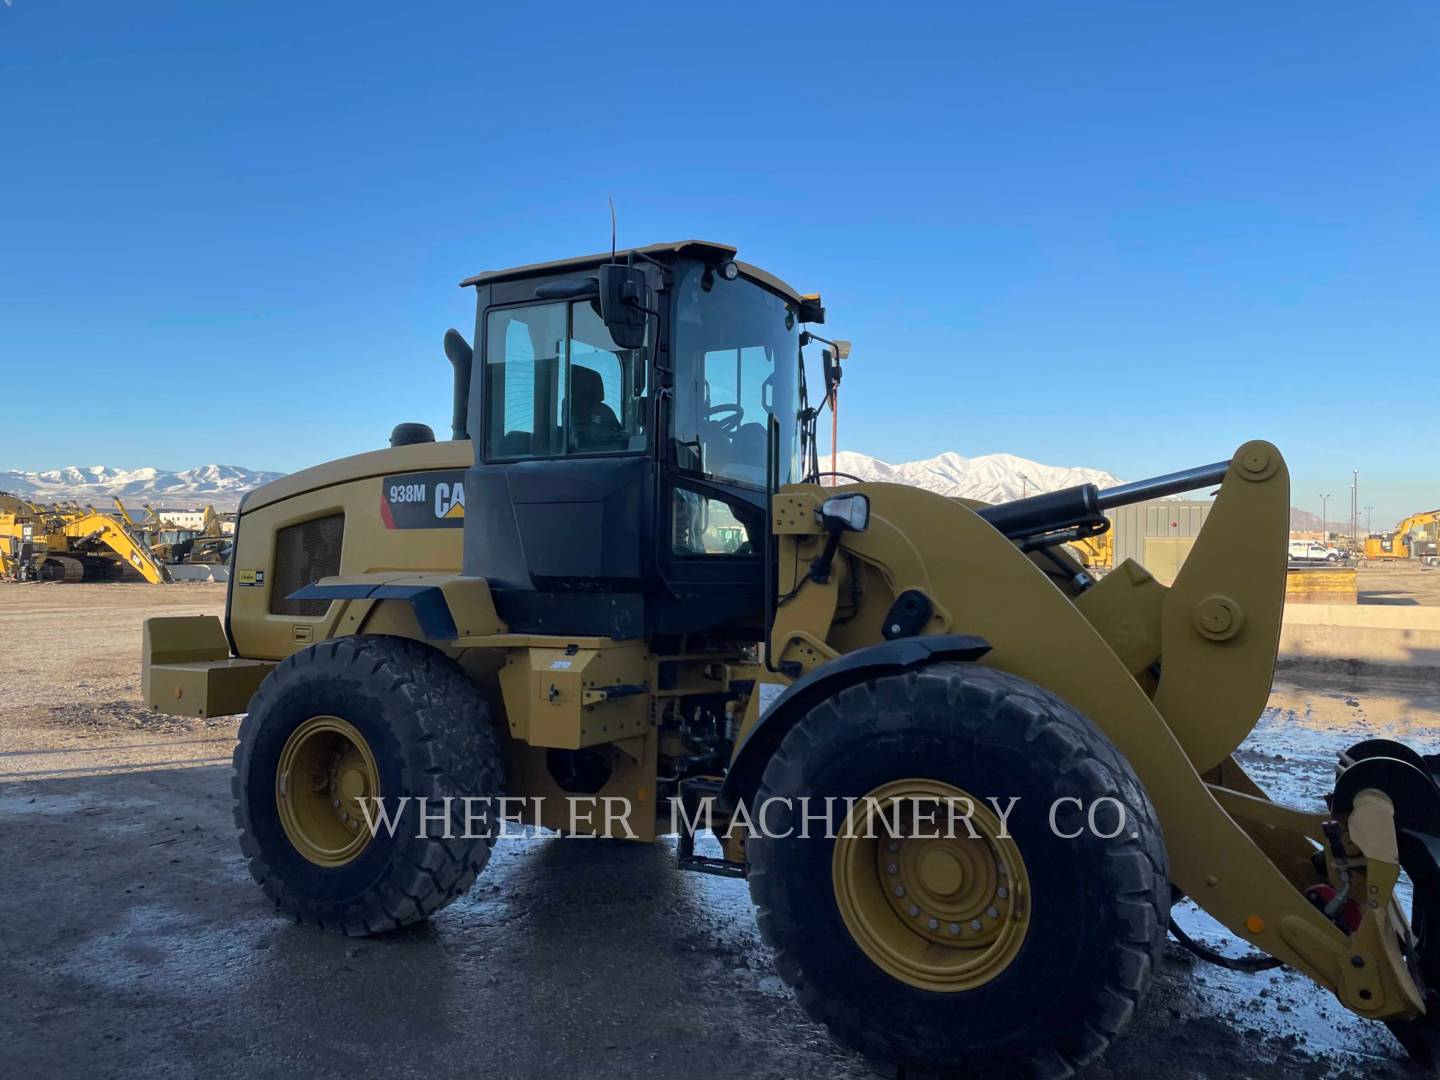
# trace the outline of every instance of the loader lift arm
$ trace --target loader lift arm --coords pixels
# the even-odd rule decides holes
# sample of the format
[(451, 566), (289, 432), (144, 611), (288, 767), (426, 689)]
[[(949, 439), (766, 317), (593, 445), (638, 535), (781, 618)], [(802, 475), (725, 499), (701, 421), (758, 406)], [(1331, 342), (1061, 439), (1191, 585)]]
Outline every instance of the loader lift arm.
[[(807, 676), (865, 645), (857, 635), (884, 629), (901, 598), (922, 594), (927, 615), (911, 634), (977, 634), (993, 647), (978, 663), (1026, 678), (1089, 716), (1130, 762), (1160, 815), (1174, 884), (1243, 940), (1310, 976), (1361, 1016), (1414, 1016), (1426, 1006), (1400, 946), (1412, 933), (1390, 901), (1396, 863), (1372, 837), (1385, 828), (1386, 792), (1369, 801), (1353, 841), (1342, 813), (1333, 823), (1345, 854), (1319, 873), (1311, 856), (1326, 842), (1326, 814), (1301, 812), (1272, 803), (1236, 762), (1232, 753), (1254, 726), (1268, 699), (1283, 610), (1289, 475), (1276, 447), (1253, 441), (1239, 448), (1233, 459), (1102, 492), (1089, 485), (977, 511), (901, 485), (864, 483), (846, 489), (870, 500), (868, 528), (847, 533), (828, 580), (802, 579), (829, 539), (817, 513), (826, 493), (794, 484), (777, 492), (772, 526), (781, 544), (777, 592), (791, 598), (777, 608), (771, 640), (777, 666)], [(1214, 508), (1173, 586), (1166, 588), (1132, 561), (1070, 596), (1015, 550), (1065, 541), (1071, 528), (1091, 526), (1108, 507), (1207, 486), (1221, 482)], [(1339, 926), (1306, 895), (1328, 878), (1372, 890), (1352, 929)], [(741, 748), (768, 743), (798, 716), (781, 708), (747, 716)], [(863, 580), (856, 612), (837, 619), (842, 604), (854, 604), (853, 576)], [(748, 763), (737, 758), (731, 769), (745, 776)]]

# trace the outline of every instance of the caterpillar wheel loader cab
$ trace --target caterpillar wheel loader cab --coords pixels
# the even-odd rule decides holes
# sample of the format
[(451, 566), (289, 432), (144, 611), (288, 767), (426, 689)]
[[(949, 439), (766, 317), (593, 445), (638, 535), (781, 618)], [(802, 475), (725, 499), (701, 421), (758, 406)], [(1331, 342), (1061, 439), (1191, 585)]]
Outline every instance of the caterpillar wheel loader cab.
[[(745, 877), (779, 970), (807, 1010), (846, 1045), (903, 1075), (1067, 1075), (1099, 1056), (1141, 1003), (1163, 944), (1173, 899), (1187, 895), (1256, 950), (1246, 965), (1289, 964), (1360, 1015), (1387, 1022), (1418, 1058), (1431, 1054), (1440, 966), (1440, 794), (1433, 759), (1378, 739), (1345, 750), (1329, 805), (1304, 811), (1271, 802), (1233, 756), (1268, 700), (1283, 601), (1289, 497), (1286, 465), (1273, 445), (1250, 441), (1224, 461), (1103, 492), (1089, 485), (990, 507), (883, 482), (821, 487), (813, 431), (838, 374), (830, 355), (818, 405), (808, 399), (804, 358), (824, 308), (716, 243), (683, 242), (478, 275), (475, 344), (446, 333), (455, 379), (452, 439), (402, 423), (387, 448), (308, 469), (251, 492), (240, 510), (225, 618), (154, 618), (145, 625), (144, 693), (154, 709), (203, 716), (244, 712), (232, 783), (241, 846), (255, 880), (290, 917), (352, 935), (380, 932), (427, 917), (464, 892), (482, 869), (505, 814), (561, 831), (653, 840), (674, 825), (681, 868)], [(1107, 508), (1219, 484), (1214, 508), (1172, 587), (1127, 560), (1096, 582), (1062, 547), (1105, 529)], [(697, 855), (694, 834), (707, 826), (722, 840), (722, 857)], [(1415, 885), (1408, 913), (1395, 892), (1402, 869)]]

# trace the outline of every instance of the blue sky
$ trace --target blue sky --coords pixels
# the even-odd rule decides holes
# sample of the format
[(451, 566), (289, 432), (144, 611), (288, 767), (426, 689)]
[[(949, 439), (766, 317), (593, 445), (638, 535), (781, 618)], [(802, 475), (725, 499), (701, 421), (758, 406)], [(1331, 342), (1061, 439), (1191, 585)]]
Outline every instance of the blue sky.
[(78, 463), (181, 468), (212, 461), (283, 470), (381, 445), (396, 420), (448, 421), (448, 369), (439, 344), (448, 325), (473, 334), (473, 298), (455, 283), (475, 271), (602, 249), (608, 242), (607, 195), (616, 197), (622, 246), (694, 236), (737, 244), (743, 257), (827, 298), (830, 332), (856, 341), (842, 400), (841, 446), (893, 460), (1002, 451), (1136, 477), (1217, 459), (1251, 436), (1273, 439), (1292, 463), (1295, 504), (1318, 510), (1322, 490), (1343, 517), (1352, 467), (1379, 526), (1440, 500), (1440, 8), (1428, 3), (686, 4), (14, 3), (0, 9), (0, 194), (0, 396), (6, 399), (0, 470)]

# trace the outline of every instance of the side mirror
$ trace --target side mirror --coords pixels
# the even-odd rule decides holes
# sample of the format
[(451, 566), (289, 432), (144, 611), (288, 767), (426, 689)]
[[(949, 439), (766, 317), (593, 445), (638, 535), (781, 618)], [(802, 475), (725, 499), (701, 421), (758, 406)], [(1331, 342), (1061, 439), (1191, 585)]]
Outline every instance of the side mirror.
[(831, 496), (823, 502), (819, 511), (821, 521), (829, 533), (836, 534), (843, 531), (864, 532), (868, 526), (870, 506), (868, 496), (858, 493)]
[(649, 314), (653, 313), (654, 306), (645, 274), (642, 268), (617, 264), (607, 264), (599, 267), (599, 296), (600, 314), (616, 345), (626, 349), (638, 348), (644, 345)]

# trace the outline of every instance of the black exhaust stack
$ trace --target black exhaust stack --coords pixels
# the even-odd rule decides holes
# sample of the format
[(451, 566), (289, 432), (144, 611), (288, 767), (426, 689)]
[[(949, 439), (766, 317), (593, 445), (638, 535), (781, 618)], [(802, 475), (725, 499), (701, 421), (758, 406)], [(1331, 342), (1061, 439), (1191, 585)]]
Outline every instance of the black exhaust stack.
[(452, 440), (465, 440), (470, 438), (467, 429), (468, 402), (473, 361), (473, 350), (458, 331), (452, 328), (444, 334), (444, 350), (454, 369), (453, 387)]

